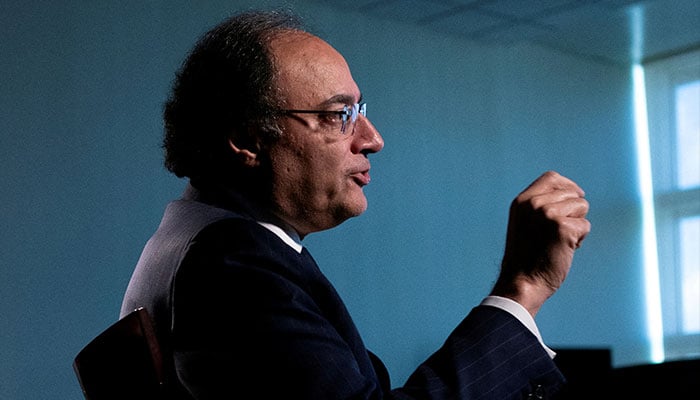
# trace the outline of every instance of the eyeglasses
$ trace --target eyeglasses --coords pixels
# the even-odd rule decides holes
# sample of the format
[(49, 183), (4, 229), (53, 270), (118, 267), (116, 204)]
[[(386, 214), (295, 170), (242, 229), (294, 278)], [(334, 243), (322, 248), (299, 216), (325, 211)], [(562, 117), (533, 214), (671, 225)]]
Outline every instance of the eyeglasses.
[(286, 114), (295, 114), (297, 113), (314, 114), (329, 116), (333, 117), (334, 116), (340, 119), (341, 124), (340, 129), (341, 134), (345, 133), (349, 121), (353, 128), (359, 114), (366, 116), (366, 103), (362, 103), (360, 104), (355, 104), (351, 106), (345, 105), (342, 110), (335, 111), (327, 110), (280, 110)]

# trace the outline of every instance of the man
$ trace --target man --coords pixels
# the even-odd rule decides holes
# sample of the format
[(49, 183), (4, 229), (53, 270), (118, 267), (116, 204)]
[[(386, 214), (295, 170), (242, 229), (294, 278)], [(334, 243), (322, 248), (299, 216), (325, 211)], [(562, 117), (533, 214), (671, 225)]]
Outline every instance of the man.
[(448, 338), (443, 347), (417, 368), (404, 386), (392, 390), (382, 362), (366, 349), (340, 298), (300, 242), (306, 235), (331, 228), (365, 211), (367, 204), (362, 188), (370, 182), (368, 155), (382, 150), (383, 139), (365, 115), (361, 94), (343, 57), (326, 42), (308, 33), (290, 16), (273, 13), (246, 13), (227, 20), (203, 37), (180, 70), (164, 114), (166, 164), (173, 173), (191, 180), (182, 199), (169, 204), (160, 226), (145, 248), (127, 290), (122, 307), (122, 316), (140, 306), (149, 309), (160, 339), (173, 397), (204, 399), (242, 398), (281, 399), (477, 399), (546, 398), (560, 387), (564, 379), (554, 365), (550, 351), (541, 343), (533, 317), (566, 277), (574, 252), (590, 229), (582, 190), (573, 182), (553, 172), (545, 173), (513, 201), (501, 274), (490, 296), (470, 313)]

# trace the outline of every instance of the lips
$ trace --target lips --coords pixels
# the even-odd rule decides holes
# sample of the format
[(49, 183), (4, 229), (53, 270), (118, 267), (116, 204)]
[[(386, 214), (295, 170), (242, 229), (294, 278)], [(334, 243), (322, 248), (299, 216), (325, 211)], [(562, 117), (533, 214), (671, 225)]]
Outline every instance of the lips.
[(365, 170), (356, 172), (351, 174), (352, 179), (360, 186), (365, 186), (370, 183), (371, 177), (370, 179), (369, 169)]

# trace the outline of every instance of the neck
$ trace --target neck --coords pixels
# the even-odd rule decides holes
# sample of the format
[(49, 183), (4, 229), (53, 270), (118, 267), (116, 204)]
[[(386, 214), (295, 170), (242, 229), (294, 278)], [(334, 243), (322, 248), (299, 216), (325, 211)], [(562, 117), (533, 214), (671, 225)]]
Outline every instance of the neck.
[(250, 190), (244, 190), (240, 188), (219, 183), (200, 181), (202, 180), (194, 180), (189, 183), (197, 190), (196, 199), (218, 207), (233, 210), (250, 218), (260, 223), (277, 226), (295, 240), (301, 241), (304, 236), (300, 233), (290, 224), (280, 217), (274, 212), (269, 199)]

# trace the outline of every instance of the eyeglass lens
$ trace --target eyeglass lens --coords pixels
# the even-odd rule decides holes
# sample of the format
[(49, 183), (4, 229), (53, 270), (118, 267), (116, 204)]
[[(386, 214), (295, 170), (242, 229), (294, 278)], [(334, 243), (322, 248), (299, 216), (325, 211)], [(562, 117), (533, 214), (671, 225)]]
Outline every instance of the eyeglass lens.
[(355, 104), (351, 106), (344, 106), (342, 117), (341, 133), (345, 133), (348, 117), (350, 115), (350, 120), (353, 125), (353, 131), (354, 129), (354, 124), (358, 118), (358, 114), (363, 114), (361, 115), (366, 116), (366, 102), (361, 104)]

